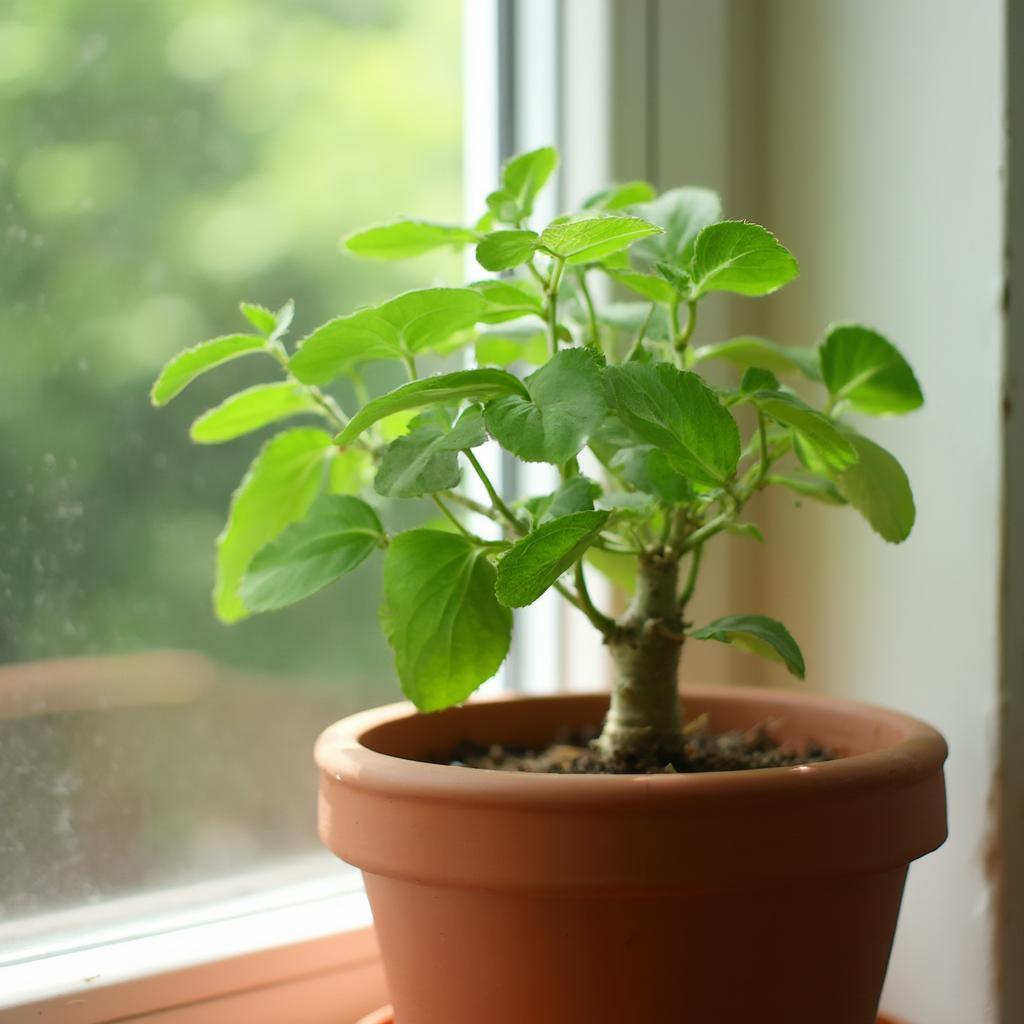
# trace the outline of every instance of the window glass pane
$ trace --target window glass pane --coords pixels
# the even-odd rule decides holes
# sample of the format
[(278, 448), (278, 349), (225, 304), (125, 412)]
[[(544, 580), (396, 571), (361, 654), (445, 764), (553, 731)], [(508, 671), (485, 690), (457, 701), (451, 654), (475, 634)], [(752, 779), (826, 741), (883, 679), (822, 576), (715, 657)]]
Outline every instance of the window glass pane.
[[(311, 744), (320, 728), (345, 712), (398, 696), (377, 620), (379, 565), (366, 565), (346, 582), (292, 609), (224, 627), (210, 611), (214, 546), (233, 489), (258, 448), (258, 438), (198, 449), (187, 440), (190, 420), (241, 386), (275, 378), (257, 361), (240, 360), (198, 381), (166, 409), (151, 409), (147, 391), (161, 364), (178, 349), (212, 336), (249, 329), (236, 310), (240, 298), (275, 307), (296, 300), (295, 338), (327, 319), (402, 290), (460, 276), (456, 253), (399, 264), (362, 264), (337, 252), (339, 234), (401, 211), (458, 220), (461, 210), (461, 2), (447, 0), (8, 0), (0, 14), (0, 191), (4, 212), (0, 249), (3, 324), (0, 357), (0, 818), (0, 918), (14, 919), (244, 871), (316, 848)], [(397, 381), (386, 365), (368, 376), (371, 391)]]

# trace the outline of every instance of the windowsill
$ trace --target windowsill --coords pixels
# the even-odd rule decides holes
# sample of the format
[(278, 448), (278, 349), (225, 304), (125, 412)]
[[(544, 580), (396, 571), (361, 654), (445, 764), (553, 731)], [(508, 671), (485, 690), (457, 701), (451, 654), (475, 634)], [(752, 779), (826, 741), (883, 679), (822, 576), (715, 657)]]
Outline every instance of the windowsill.
[(250, 1024), (287, 1020), (292, 1024), (352, 1020), (386, 1000), (369, 908), (361, 888), (353, 877), (342, 892), (337, 881), (323, 880), (306, 884), (306, 900), (267, 909), (244, 911), (213, 921), (168, 928), (145, 935), (30, 959), (0, 969), (0, 1019), (6, 1024), (46, 1021), (80, 1024), (130, 1020), (161, 1011), (168, 1024), (213, 1019), (244, 1019)]

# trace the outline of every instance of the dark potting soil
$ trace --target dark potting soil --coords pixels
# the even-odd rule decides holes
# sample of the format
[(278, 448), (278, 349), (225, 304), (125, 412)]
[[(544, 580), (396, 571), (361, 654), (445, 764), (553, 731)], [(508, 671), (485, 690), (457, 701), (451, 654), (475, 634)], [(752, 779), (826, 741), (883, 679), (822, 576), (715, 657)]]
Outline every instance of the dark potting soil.
[(597, 732), (565, 732), (542, 750), (494, 744), (486, 747), (470, 742), (461, 743), (446, 761), (452, 765), (502, 771), (567, 774), (663, 774), (737, 770), (805, 765), (834, 759), (835, 754), (818, 744), (809, 741), (801, 751), (785, 745), (773, 736), (771, 724), (763, 724), (745, 732), (712, 733), (706, 718), (702, 717), (686, 727), (684, 753), (668, 759), (634, 759), (611, 763), (600, 756), (590, 745)]

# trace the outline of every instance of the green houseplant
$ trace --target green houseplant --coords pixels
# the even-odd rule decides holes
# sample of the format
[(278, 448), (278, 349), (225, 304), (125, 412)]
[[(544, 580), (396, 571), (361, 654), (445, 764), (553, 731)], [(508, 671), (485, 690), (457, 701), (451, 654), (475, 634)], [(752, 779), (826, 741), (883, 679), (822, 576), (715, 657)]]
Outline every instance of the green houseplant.
[[(718, 197), (705, 189), (685, 188), (658, 194), (641, 181), (609, 188), (537, 231), (529, 227), (536, 197), (557, 166), (556, 151), (545, 147), (510, 160), (481, 220), (471, 227), (405, 219), (357, 232), (343, 242), (348, 251), (372, 259), (406, 259), (443, 246), (473, 247), (478, 265), (495, 275), (463, 287), (420, 289), (331, 320), (289, 349), (284, 340), (292, 310), (241, 306), (255, 332), (218, 338), (185, 351), (168, 364), (153, 387), (153, 402), (163, 405), (202, 372), (241, 356), (259, 355), (275, 364), (283, 378), (236, 394), (192, 424), (192, 437), (201, 444), (225, 441), (296, 416), (317, 417), (317, 426), (290, 427), (266, 442), (237, 490), (217, 549), (216, 611), (226, 622), (293, 603), (330, 584), (370, 557), (383, 555), (384, 624), (404, 693), (423, 712), (457, 706), (498, 670), (509, 648), (513, 609), (531, 604), (552, 586), (587, 617), (608, 647), (617, 670), (609, 704), (588, 705), (584, 719), (608, 705), (595, 748), (609, 772), (630, 774), (666, 766), (687, 767), (676, 673), (684, 644), (705, 639), (728, 643), (780, 660), (798, 677), (805, 672), (799, 647), (783, 625), (760, 614), (731, 615), (697, 626), (687, 616), (706, 546), (726, 533), (763, 539), (745, 512), (752, 496), (775, 486), (838, 506), (852, 505), (887, 542), (904, 541), (914, 524), (914, 505), (907, 477), (895, 458), (844, 421), (843, 413), (902, 414), (921, 406), (922, 394), (911, 368), (893, 345), (877, 332), (852, 323), (832, 326), (818, 349), (793, 348), (751, 336), (697, 345), (695, 332), (702, 306), (722, 291), (755, 298), (773, 292), (798, 276), (797, 261), (765, 228), (722, 218)], [(517, 459), (556, 466), (562, 482), (551, 492), (511, 502), (498, 493), (475, 451), (490, 437)], [(428, 501), (439, 521), (396, 533), (386, 527), (374, 496)], [(587, 580), (593, 570), (630, 574), (633, 592), (627, 609), (616, 617), (593, 601)], [(406, 995), (400, 1024), (469, 1023), (470, 1002), (418, 1008), (417, 997)], [(404, 365), (408, 381), (373, 399), (365, 394), (360, 368), (377, 359)], [(868, 973), (868, 995), (819, 1019), (862, 1022), (880, 984), (885, 958)], [(935, 737), (931, 737), (929, 836), (906, 860), (937, 844)], [(478, 726), (450, 711), (431, 720), (454, 722), (429, 742), (455, 741)], [(328, 388), (340, 377), (353, 381), (359, 408), (344, 409)], [(709, 384), (702, 373), (716, 363), (740, 368), (734, 385)], [(633, 300), (599, 305), (592, 286), (601, 277)], [(477, 477), (486, 499), (471, 498), (460, 487), (464, 470)], [(455, 354), (459, 368), (424, 374), (425, 364)], [(415, 758), (431, 750), (400, 739), (392, 752)], [(583, 1020), (626, 1010), (605, 997)], [(347, 847), (340, 851), (366, 870), (371, 899), (373, 868)], [(630, 1004), (630, 1012), (666, 1012), (664, 1003)], [(420, 765), (464, 780), (469, 769)], [(333, 764), (335, 782), (347, 772)]]

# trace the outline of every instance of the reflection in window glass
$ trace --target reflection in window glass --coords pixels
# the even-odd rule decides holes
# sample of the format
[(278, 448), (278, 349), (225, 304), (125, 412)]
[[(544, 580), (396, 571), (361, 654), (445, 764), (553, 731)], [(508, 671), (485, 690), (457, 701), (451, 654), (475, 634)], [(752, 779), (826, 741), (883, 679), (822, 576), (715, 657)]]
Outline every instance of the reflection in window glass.
[[(9, 920), (240, 871), (316, 847), (310, 744), (321, 726), (354, 708), (395, 698), (390, 661), (377, 625), (379, 566), (366, 565), (343, 585), (290, 610), (225, 627), (210, 612), (214, 544), (231, 493), (261, 439), (193, 449), (186, 434), (189, 422), (234, 389), (272, 377), (242, 360), (199, 380), (166, 410), (151, 409), (147, 389), (165, 359), (189, 343), (248, 327), (236, 312), (239, 298), (274, 307), (294, 298), (296, 338), (332, 316), (459, 272), (455, 253), (402, 264), (361, 264), (336, 252), (339, 233), (402, 212), (458, 219), (461, 205), (461, 4), (454, 0), (70, 0), (8, 0), (0, 14), (0, 91), (3, 333), (0, 372), (0, 870), (0, 916)], [(396, 382), (388, 366), (367, 375), (371, 392)]]

